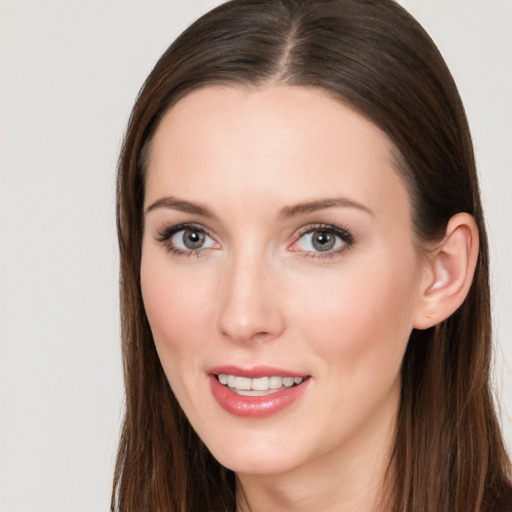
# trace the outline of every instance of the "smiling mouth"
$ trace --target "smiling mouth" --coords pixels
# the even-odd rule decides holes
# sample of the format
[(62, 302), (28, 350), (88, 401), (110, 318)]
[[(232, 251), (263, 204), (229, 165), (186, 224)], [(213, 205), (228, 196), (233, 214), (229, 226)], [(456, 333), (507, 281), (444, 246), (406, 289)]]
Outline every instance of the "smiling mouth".
[(255, 378), (251, 378), (225, 374), (214, 375), (218, 381), (232, 392), (238, 395), (245, 396), (265, 396), (300, 385), (308, 377), (292, 377), (270, 376), (266, 376)]

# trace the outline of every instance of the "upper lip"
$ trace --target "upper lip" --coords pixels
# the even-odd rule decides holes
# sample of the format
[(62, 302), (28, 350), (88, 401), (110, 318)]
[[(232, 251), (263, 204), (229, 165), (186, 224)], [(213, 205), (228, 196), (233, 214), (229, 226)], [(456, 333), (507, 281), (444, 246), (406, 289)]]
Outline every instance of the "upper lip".
[(252, 378), (256, 378), (268, 376), (293, 377), (304, 377), (308, 376), (304, 372), (296, 371), (273, 367), (265, 366), (241, 367), (234, 365), (223, 365), (221, 366), (216, 366), (209, 369), (208, 372), (211, 375), (217, 375), (221, 374)]

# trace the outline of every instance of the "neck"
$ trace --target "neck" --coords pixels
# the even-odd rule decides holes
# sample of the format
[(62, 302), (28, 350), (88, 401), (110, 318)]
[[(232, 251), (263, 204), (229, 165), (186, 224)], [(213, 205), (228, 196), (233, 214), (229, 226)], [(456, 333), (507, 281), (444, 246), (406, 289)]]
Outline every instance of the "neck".
[(260, 475), (237, 474), (237, 512), (262, 512), (270, 510), (274, 512), (309, 512), (320, 509), (324, 512), (369, 512), (382, 511), (385, 498), (386, 480), (390, 470), (390, 459), (393, 448), (396, 428), (396, 417), (388, 417), (386, 423), (381, 423), (373, 432), (363, 431), (347, 446), (340, 447), (284, 474)]

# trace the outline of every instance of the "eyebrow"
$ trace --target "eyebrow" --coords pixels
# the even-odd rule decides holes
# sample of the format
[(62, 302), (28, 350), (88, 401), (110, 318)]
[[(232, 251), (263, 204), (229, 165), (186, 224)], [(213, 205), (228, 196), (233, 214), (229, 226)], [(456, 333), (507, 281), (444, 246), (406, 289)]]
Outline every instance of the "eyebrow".
[[(341, 197), (335, 198), (328, 198), (310, 201), (284, 207), (281, 211), (279, 217), (282, 218), (288, 218), (303, 214), (311, 213), (319, 210), (340, 207), (348, 207), (358, 209), (367, 213), (373, 216), (374, 214), (369, 208), (359, 203), (349, 199)], [(182, 212), (195, 214), (209, 218), (216, 217), (210, 209), (204, 206), (184, 200), (177, 199), (171, 196), (167, 196), (159, 199), (146, 208), (145, 212), (146, 214), (153, 210), (160, 208), (167, 208), (177, 210)]]
[(146, 214), (153, 210), (160, 208), (167, 208), (177, 210), (182, 212), (200, 215), (209, 218), (213, 218), (214, 216), (213, 212), (207, 207), (187, 201), (178, 199), (171, 196), (167, 196), (159, 199), (146, 208), (145, 213)]
[(347, 198), (339, 197), (334, 198), (328, 198), (310, 201), (284, 207), (280, 213), (280, 218), (287, 218), (299, 215), (313, 212), (324, 209), (340, 207), (345, 207), (354, 208), (365, 212), (373, 216), (375, 215), (372, 210), (361, 204)]

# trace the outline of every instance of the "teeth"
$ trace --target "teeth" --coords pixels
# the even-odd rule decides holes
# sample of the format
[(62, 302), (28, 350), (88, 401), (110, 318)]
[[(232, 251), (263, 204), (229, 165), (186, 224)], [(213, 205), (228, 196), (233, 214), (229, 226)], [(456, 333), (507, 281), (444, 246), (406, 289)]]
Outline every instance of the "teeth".
[(233, 386), (237, 389), (244, 390), (251, 390), (251, 379), (249, 378), (239, 377), (237, 376), (235, 380), (235, 385)]
[(283, 377), (273, 376), (269, 378), (269, 385), (270, 389), (278, 389), (282, 387), (283, 385)]
[(260, 377), (262, 378), (258, 378), (252, 379), (252, 382), (250, 382), (250, 389), (261, 391), (264, 391), (269, 389), (269, 377)]
[(238, 391), (276, 391), (284, 386), (285, 388), (300, 384), (304, 379), (301, 377), (294, 377), (266, 376), (252, 379), (233, 375), (219, 374), (218, 379), (220, 383)]
[(291, 377), (286, 377), (284, 378), (283, 379), (283, 385), (287, 387), (289, 387), (293, 385), (294, 383), (294, 379)]

